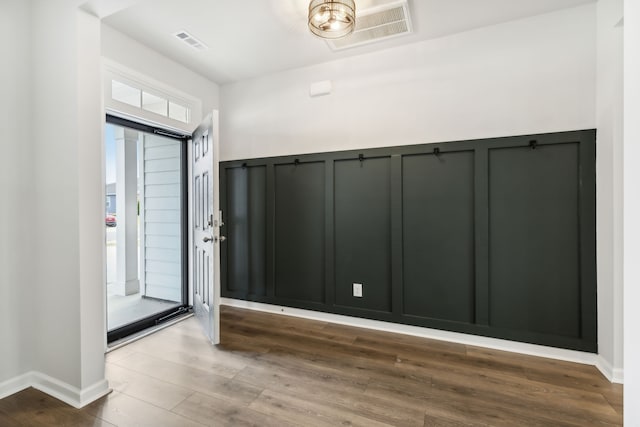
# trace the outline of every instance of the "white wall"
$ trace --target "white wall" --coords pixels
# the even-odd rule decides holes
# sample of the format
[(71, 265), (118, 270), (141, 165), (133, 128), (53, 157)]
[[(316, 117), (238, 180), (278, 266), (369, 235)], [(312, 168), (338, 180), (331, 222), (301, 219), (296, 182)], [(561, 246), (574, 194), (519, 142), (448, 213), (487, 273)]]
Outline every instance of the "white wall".
[[(446, 37), (300, 69), (296, 69), (221, 87), (221, 159), (226, 160), (252, 157), (443, 141), (591, 128), (595, 127), (595, 102), (596, 56), (595, 5), (587, 5)], [(333, 93), (329, 96), (309, 98), (309, 83), (327, 79), (333, 81)]]
[(2, 383), (25, 373), (29, 367), (28, 337), (31, 329), (30, 325), (31, 315), (28, 309), (28, 289), (32, 281), (32, 269), (28, 266), (34, 234), (31, 229), (31, 214), (33, 210), (33, 183), (31, 163), (31, 127), (33, 123), (28, 116), (31, 103), (30, 74), (30, 52), (29, 3), (22, 0), (8, 0), (0, 2), (0, 55), (2, 62), (0, 69), (0, 267), (0, 394), (2, 394)]
[(95, 17), (80, 11), (76, 11), (77, 85), (78, 115), (76, 121), (78, 163), (77, 168), (79, 229), (79, 305), (81, 378), (80, 389), (88, 393), (88, 401), (93, 397), (90, 390), (93, 387), (104, 387), (104, 352), (106, 324), (105, 304), (106, 292), (105, 272), (104, 217), (104, 189), (104, 182), (103, 161), (104, 151), (102, 137), (104, 133), (104, 123), (102, 103), (101, 54), (101, 32), (100, 21)]
[(621, 381), (623, 364), (622, 257), (623, 244), (622, 233), (622, 214), (623, 206), (622, 197), (623, 93), (623, 57), (622, 28), (619, 24), (623, 14), (622, 0), (600, 0), (597, 5), (597, 47), (598, 51), (597, 74), (597, 190), (597, 203), (598, 317), (598, 332), (602, 369), (609, 372), (616, 381)]
[[(34, 315), (33, 360), (32, 369), (80, 388), (80, 323), (79, 276), (78, 145), (76, 119), (78, 112), (76, 81), (76, 24), (73, 9), (54, 2), (41, 0), (34, 2), (32, 27), (33, 43), (33, 77), (34, 103), (32, 111), (33, 133), (34, 156), (31, 167), (35, 182), (35, 215), (34, 230), (38, 240), (34, 254), (35, 283), (31, 293), (35, 296), (30, 305)], [(50, 221), (53, 214), (56, 218), (55, 225)]]
[(625, 371), (624, 403), (625, 426), (640, 426), (640, 349), (640, 334), (637, 329), (640, 324), (640, 265), (639, 259), (640, 255), (640, 184), (640, 110), (640, 3), (636, 0), (624, 0), (624, 37), (625, 41), (624, 52), (624, 84), (625, 88), (624, 101), (624, 326), (624, 349)]
[(103, 249), (103, 194), (97, 190), (102, 185), (101, 164), (102, 136), (99, 21), (77, 10), (77, 3), (67, 0), (34, 0), (30, 2), (9, 0), (2, 3), (0, 22), (3, 64), (0, 80), (2, 105), (0, 113), (2, 142), (0, 161), (2, 206), (0, 210), (2, 233), (0, 304), (0, 395), (31, 385), (41, 389), (77, 407), (108, 391), (104, 375), (104, 292), (102, 254)]
[(35, 276), (29, 307), (34, 315), (33, 352), (32, 370), (48, 376), (63, 384), (70, 391), (76, 388), (82, 391), (94, 386), (106, 388), (104, 380), (104, 304), (102, 254), (103, 238), (102, 234), (103, 196), (98, 190), (102, 181), (101, 174), (102, 130), (100, 108), (101, 93), (99, 45), (99, 21), (77, 10), (74, 4), (39, 0), (34, 3), (32, 22), (33, 86), (34, 100), (32, 111), (34, 157), (32, 163), (35, 186), (35, 212), (34, 231), (38, 239), (33, 256)]
[(144, 75), (202, 100), (203, 116), (205, 116), (214, 109), (219, 109), (219, 88), (217, 84), (186, 68), (180, 64), (169, 59), (110, 27), (103, 23), (101, 36), (102, 40), (102, 55), (107, 58)]

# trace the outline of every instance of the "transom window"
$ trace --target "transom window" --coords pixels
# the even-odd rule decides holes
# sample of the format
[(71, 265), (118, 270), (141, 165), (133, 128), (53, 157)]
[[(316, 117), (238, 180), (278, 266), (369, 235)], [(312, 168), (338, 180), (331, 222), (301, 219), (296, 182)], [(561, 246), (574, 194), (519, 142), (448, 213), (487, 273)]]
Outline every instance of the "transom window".
[(105, 106), (108, 112), (162, 125), (166, 127), (180, 130), (191, 133), (201, 118), (201, 102), (196, 99), (158, 82), (153, 81), (148, 78), (109, 61), (105, 61), (106, 67), (104, 86), (105, 90)]
[(190, 113), (190, 108), (177, 102), (170, 101), (163, 97), (138, 89), (115, 79), (111, 81), (111, 98), (116, 101), (168, 118), (179, 121), (183, 123), (189, 123)]

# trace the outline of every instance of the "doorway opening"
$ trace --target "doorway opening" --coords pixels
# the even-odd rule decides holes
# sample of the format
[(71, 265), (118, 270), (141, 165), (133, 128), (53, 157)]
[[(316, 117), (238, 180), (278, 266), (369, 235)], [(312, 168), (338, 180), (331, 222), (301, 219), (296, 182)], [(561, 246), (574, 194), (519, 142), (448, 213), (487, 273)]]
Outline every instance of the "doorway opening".
[(188, 254), (187, 183), (187, 136), (108, 115), (105, 130), (105, 222), (107, 313), (107, 342), (112, 342), (176, 317), (189, 311), (187, 258)]

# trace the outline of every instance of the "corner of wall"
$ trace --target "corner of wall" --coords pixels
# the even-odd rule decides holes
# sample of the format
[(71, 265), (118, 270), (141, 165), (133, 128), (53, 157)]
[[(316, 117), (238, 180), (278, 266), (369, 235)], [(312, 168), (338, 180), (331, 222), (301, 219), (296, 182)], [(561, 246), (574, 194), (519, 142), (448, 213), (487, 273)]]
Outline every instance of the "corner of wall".
[(31, 386), (31, 373), (26, 373), (7, 380), (1, 383), (0, 384), (0, 400), (27, 388)]
[(31, 53), (32, 35), (32, 3), (19, 0), (2, 1), (0, 16), (0, 38), (11, 42), (0, 43), (0, 53), (3, 63), (0, 69), (0, 91), (2, 99), (0, 106), (0, 128), (2, 132), (0, 139), (0, 193), (2, 197), (2, 208), (0, 214), (0, 397), (9, 390), (19, 387), (23, 375), (30, 367), (31, 330), (33, 317), (33, 311), (23, 309), (29, 302), (28, 298), (33, 295), (33, 270), (30, 265), (36, 243), (33, 238), (34, 199), (31, 195), (34, 187), (33, 144), (32, 100), (34, 91), (32, 83), (33, 57)]
[(30, 372), (31, 379), (30, 386), (54, 397), (74, 407), (79, 409), (111, 392), (107, 379), (102, 379), (91, 385), (82, 389), (78, 388), (39, 372)]
[(624, 424), (630, 426), (640, 426), (640, 352), (640, 335), (637, 330), (640, 323), (640, 311), (638, 307), (640, 303), (640, 265), (637, 260), (640, 255), (640, 196), (637, 185), (640, 180), (640, 170), (637, 166), (640, 162), (640, 122), (638, 118), (640, 114), (640, 3), (636, 0), (624, 0), (624, 162), (624, 243), (624, 287), (622, 291), (624, 295), (624, 350), (625, 376), (624, 399)]
[(58, 399), (74, 407), (79, 409), (104, 396), (112, 391), (109, 387), (107, 380), (103, 379), (83, 389), (79, 389), (66, 383), (39, 372), (32, 371), (6, 381), (0, 384), (0, 399), (4, 398), (21, 391), (27, 388), (32, 387)]
[(623, 159), (622, 153), (623, 147), (623, 73), (622, 30), (618, 25), (623, 12), (621, 0), (602, 0), (597, 3), (597, 63), (596, 94), (597, 150), (596, 158), (597, 164), (597, 246), (598, 280), (598, 328), (599, 346), (598, 367), (611, 381), (622, 382), (623, 358), (622, 318), (623, 314), (622, 282), (623, 268), (622, 262), (623, 252), (623, 185), (622, 181)]
[(619, 384), (623, 384), (624, 376), (624, 372), (622, 368), (615, 367), (607, 360), (601, 355), (598, 355), (596, 359), (595, 366), (610, 382)]

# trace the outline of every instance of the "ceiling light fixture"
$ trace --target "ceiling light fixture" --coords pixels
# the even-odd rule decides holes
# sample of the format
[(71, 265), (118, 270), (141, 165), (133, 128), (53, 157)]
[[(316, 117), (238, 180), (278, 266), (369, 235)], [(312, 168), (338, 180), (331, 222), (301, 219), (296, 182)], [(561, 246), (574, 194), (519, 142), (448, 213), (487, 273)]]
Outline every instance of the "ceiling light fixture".
[(309, 6), (308, 25), (311, 32), (317, 36), (326, 39), (335, 39), (344, 37), (352, 33), (355, 27), (355, 4), (354, 0), (311, 0)]

